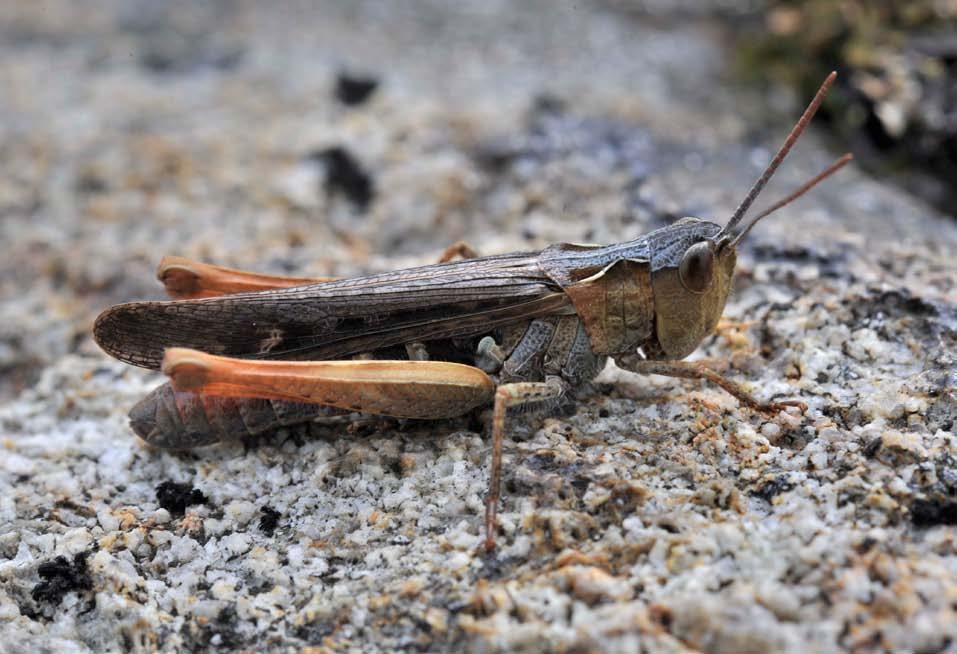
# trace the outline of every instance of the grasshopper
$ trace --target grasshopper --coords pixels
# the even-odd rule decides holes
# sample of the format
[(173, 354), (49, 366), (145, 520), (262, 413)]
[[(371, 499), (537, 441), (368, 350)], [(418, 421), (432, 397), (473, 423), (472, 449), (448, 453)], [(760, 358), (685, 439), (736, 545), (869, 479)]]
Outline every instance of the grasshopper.
[(265, 276), (167, 256), (157, 274), (174, 300), (115, 305), (99, 316), (93, 329), (96, 342), (110, 355), (137, 366), (162, 370), (171, 379), (135, 406), (130, 415), (132, 429), (150, 444), (165, 448), (188, 448), (209, 444), (233, 434), (255, 433), (328, 415), (358, 412), (403, 418), (440, 419), (462, 415), (480, 406), (492, 404), (492, 446), (485, 520), (485, 547), (494, 548), (502, 471), (502, 448), (509, 408), (548, 410), (575, 386), (593, 379), (611, 356), (621, 368), (638, 373), (710, 380), (751, 408), (769, 413), (806, 405), (797, 399), (763, 403), (735, 382), (698, 363), (682, 361), (715, 329), (731, 288), (738, 244), (759, 220), (798, 197), (851, 160), (849, 153), (742, 227), (744, 215), (810, 121), (837, 75), (832, 72), (761, 176), (724, 226), (690, 216), (632, 241), (607, 246), (556, 244), (537, 252), (478, 257), (464, 243), (452, 247), (438, 264), (347, 279), (321, 279)]

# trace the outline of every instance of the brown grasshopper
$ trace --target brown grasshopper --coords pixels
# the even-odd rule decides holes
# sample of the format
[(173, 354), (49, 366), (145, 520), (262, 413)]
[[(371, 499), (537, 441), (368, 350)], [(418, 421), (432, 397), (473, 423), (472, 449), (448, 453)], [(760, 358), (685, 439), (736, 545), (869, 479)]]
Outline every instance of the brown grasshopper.
[(266, 276), (166, 257), (158, 273), (174, 301), (129, 303), (111, 307), (96, 319), (94, 338), (107, 353), (130, 364), (161, 370), (172, 379), (139, 403), (130, 413), (132, 430), (148, 442), (162, 448), (187, 448), (209, 444), (233, 434), (256, 433), (334, 413), (360, 412), (403, 418), (440, 419), (462, 415), (479, 406), (493, 404), (491, 469), (485, 521), (485, 547), (494, 547), (507, 410), (519, 406), (547, 410), (573, 387), (593, 379), (610, 357), (629, 372), (711, 380), (750, 408), (768, 412), (807, 407), (800, 401), (761, 402), (739, 385), (698, 363), (683, 361), (716, 326), (732, 285), (737, 245), (757, 221), (800, 196), (852, 159), (849, 153), (740, 229), (741, 219), (812, 118), (836, 75), (830, 74), (770, 164), (724, 227), (696, 218), (685, 218), (633, 241), (605, 246), (557, 244), (538, 252), (478, 257), (464, 244), (451, 248), (439, 264), (348, 279), (313, 279)]

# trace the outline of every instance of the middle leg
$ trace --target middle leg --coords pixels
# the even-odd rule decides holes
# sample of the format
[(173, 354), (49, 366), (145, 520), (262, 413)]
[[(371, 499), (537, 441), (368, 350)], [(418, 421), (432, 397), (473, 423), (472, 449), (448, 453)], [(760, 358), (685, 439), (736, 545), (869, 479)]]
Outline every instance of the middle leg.
[(458, 256), (463, 259), (471, 259), (479, 257), (479, 253), (464, 240), (459, 240), (447, 247), (439, 258), (438, 263), (446, 263)]
[(485, 540), (486, 551), (491, 551), (495, 546), (496, 519), (501, 489), (502, 463), (502, 451), (505, 432), (506, 416), (509, 408), (539, 403), (548, 403), (559, 400), (566, 392), (566, 384), (558, 377), (547, 377), (545, 382), (521, 382), (504, 384), (498, 387), (495, 393), (495, 400), (493, 412), (492, 443), (492, 451), (489, 488), (486, 503), (485, 526), (486, 535)]

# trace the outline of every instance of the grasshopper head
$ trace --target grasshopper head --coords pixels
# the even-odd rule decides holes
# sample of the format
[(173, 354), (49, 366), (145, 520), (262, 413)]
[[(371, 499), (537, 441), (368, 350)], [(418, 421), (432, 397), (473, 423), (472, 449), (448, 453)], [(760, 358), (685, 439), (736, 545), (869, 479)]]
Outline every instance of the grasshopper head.
[(711, 333), (719, 320), (731, 288), (736, 260), (736, 246), (758, 221), (799, 197), (852, 160), (852, 155), (846, 154), (792, 193), (765, 210), (745, 225), (741, 225), (743, 217), (816, 112), (837, 74), (833, 72), (826, 79), (782, 146), (740, 204), (724, 227), (695, 218), (685, 218), (660, 231), (658, 238), (649, 240), (652, 250), (652, 279), (656, 315), (655, 322), (657, 345), (653, 342), (643, 348), (650, 358), (680, 359), (691, 353), (705, 336)]
[(655, 332), (658, 352), (645, 352), (654, 358), (681, 359), (691, 353), (705, 337), (713, 331), (722, 313), (732, 285), (736, 259), (736, 249), (730, 240), (716, 238), (721, 232), (720, 225), (689, 217), (682, 219), (662, 233), (662, 240), (652, 243), (654, 250), (652, 261), (652, 280), (655, 308)]

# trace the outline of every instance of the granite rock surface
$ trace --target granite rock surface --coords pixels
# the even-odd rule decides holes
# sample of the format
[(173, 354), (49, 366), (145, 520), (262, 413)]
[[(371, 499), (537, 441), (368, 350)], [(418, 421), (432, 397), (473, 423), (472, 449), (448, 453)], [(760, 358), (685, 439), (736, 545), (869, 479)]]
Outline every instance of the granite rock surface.
[[(152, 272), (163, 253), (280, 274), (349, 275), (432, 262), (448, 243), (465, 238), (485, 254), (538, 248), (557, 241), (614, 243), (691, 214), (723, 222), (790, 127), (766, 115), (796, 114), (806, 100), (779, 90), (767, 97), (735, 86), (724, 76), (727, 48), (704, 17), (679, 19), (618, 11), (614, 3), (432, 3), (388, 3), (7, 3), (0, 13), (0, 424), (0, 647), (1, 651), (334, 651), (957, 652), (957, 225), (911, 195), (849, 169), (757, 228), (741, 250), (736, 286), (718, 330), (695, 354), (766, 398), (801, 398), (810, 410), (769, 416), (745, 410), (721, 390), (694, 382), (633, 376), (611, 366), (558, 415), (516, 420), (507, 443), (501, 547), (489, 556), (478, 552), (488, 461), (488, 413), (433, 423), (358, 418), (279, 431), (254, 443), (232, 442), (184, 454), (149, 449), (128, 430), (126, 411), (162, 377), (107, 359), (89, 338), (94, 316), (114, 302), (161, 297)], [(812, 129), (774, 180), (767, 203), (826, 165), (835, 155)]]

